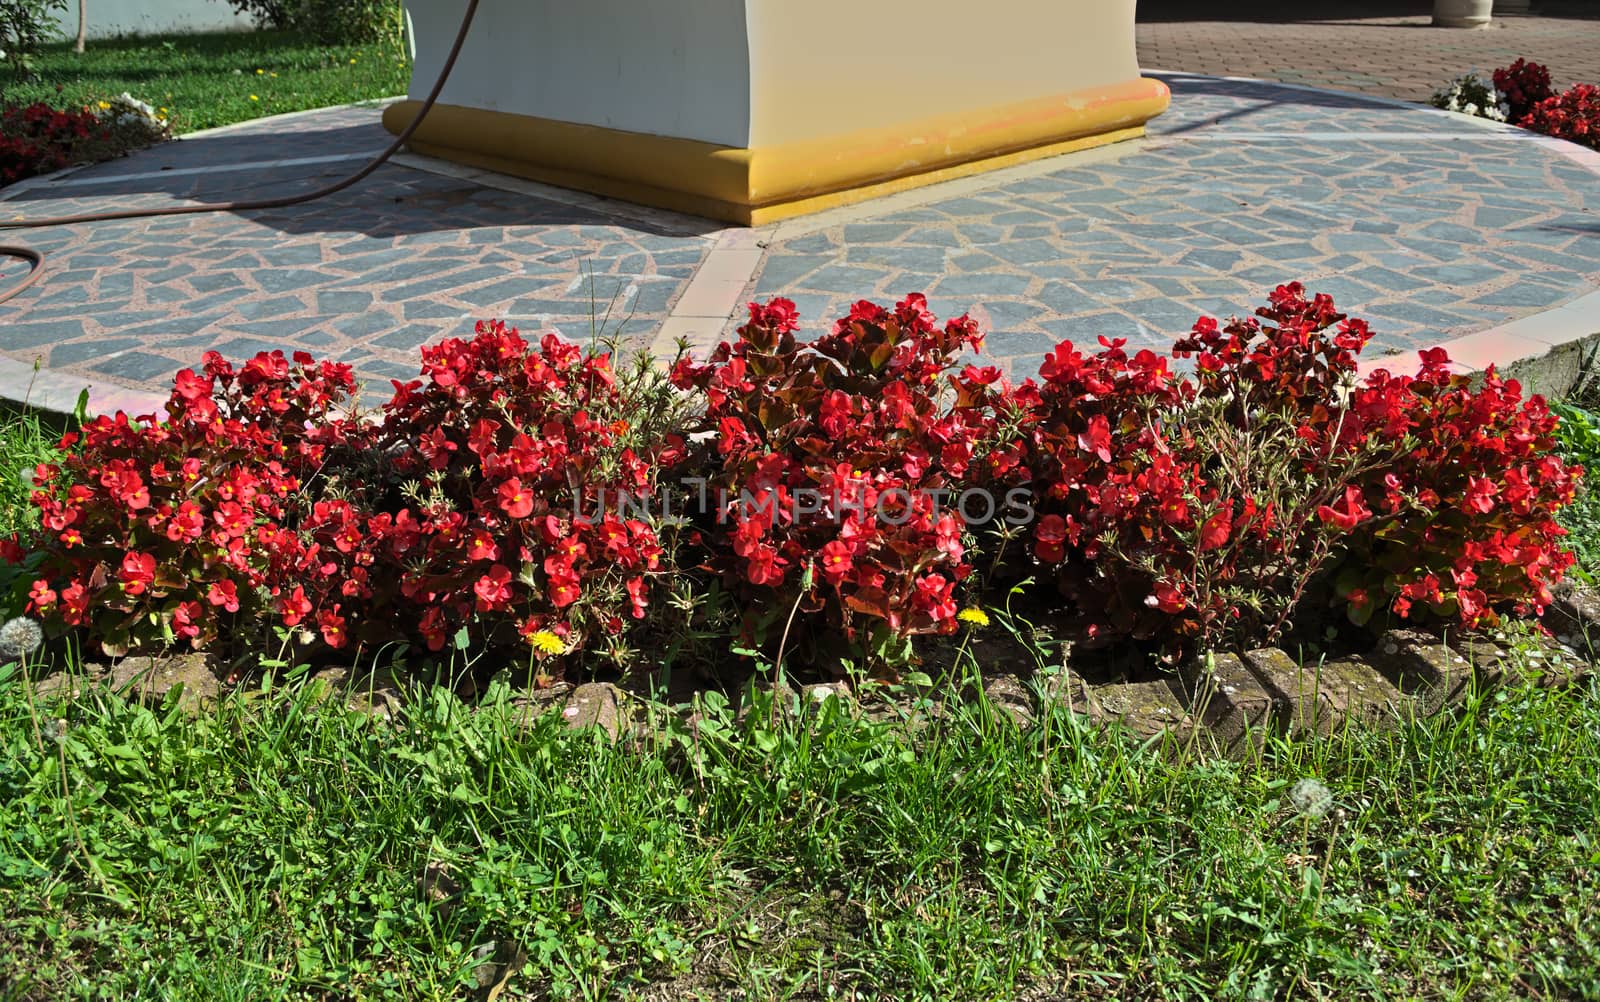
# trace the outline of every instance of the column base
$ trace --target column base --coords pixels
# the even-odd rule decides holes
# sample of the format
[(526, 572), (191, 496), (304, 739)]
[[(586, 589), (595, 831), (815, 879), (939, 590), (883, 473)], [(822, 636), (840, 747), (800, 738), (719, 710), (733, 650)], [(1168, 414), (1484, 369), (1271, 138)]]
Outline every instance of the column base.
[[(452, 105), (437, 104), (409, 144), (416, 152), (541, 182), (742, 225), (755, 226), (973, 174), (1142, 136), (1145, 122), (1166, 109), (1171, 96), (1159, 80), (1140, 78), (1129, 83), (823, 139), (748, 149)], [(420, 109), (420, 102), (403, 100), (385, 109), (383, 120), (390, 132), (400, 133)]]

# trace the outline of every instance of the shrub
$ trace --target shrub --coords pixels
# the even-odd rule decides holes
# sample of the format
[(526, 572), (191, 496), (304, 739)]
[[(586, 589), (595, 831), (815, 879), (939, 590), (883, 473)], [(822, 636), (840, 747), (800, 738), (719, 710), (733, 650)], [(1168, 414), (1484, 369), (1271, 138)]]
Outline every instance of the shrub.
[(32, 74), (32, 57), (36, 55), (40, 46), (56, 29), (55, 15), (66, 10), (66, 0), (0, 0), (0, 58), (9, 63), (15, 76), (25, 79)]
[(1473, 626), (1492, 621), (1496, 604), (1540, 609), (1568, 563), (1552, 513), (1570, 500), (1576, 471), (1549, 455), (1553, 420), (1540, 399), (1521, 404), (1517, 388), (1490, 373), (1481, 391), (1447, 372), (1442, 351), (1427, 353), (1419, 377), (1397, 379), (1382, 371), (1355, 386), (1356, 357), (1371, 335), (1364, 323), (1337, 313), (1326, 295), (1306, 300), (1298, 283), (1277, 289), (1257, 319), (1202, 320), (1173, 350), (1197, 361), (1193, 379), (1173, 376), (1165, 359), (1146, 351), (1129, 360), (1118, 341), (1087, 357), (1065, 343), (1047, 358), (1037, 391), (1025, 384), (1016, 399), (1031, 412), (1029, 466), (1042, 496), (1033, 550), (1074, 606), (1085, 634), (1094, 639), (1162, 638), (1167, 649), (1274, 638), (1311, 600), (1340, 602), (1361, 623), (1383, 607), (1404, 618), (1423, 599), (1431, 611)]
[(1520, 58), (1508, 67), (1493, 72), (1494, 87), (1501, 92), (1507, 107), (1508, 120), (1519, 124), (1532, 108), (1552, 95), (1550, 74), (1544, 66)]
[(43, 556), (28, 598), (28, 610), (44, 617), (55, 629), (83, 627), (109, 655), (181, 642), (198, 647), (217, 641), (224, 628), (241, 646), (264, 641), (263, 626), (275, 615), (287, 626), (313, 625), (333, 648), (344, 646), (339, 603), (326, 598), (335, 577), (343, 578), (345, 602), (368, 599), (362, 568), (343, 568), (333, 555), (343, 548), (316, 539), (311, 496), (335, 491), (338, 472), (349, 465), (332, 460), (342, 446), (363, 441), (363, 428), (333, 416), (355, 386), (349, 367), (296, 354), (292, 364), (278, 352), (258, 355), (236, 371), (216, 353), (208, 353), (201, 373), (180, 371), (167, 404), (168, 420), (100, 416), (62, 439), (63, 461), (38, 466), (34, 498), (44, 526), (35, 547)]
[(891, 310), (861, 301), (822, 338), (806, 344), (795, 339), (798, 317), (788, 299), (750, 305), (750, 320), (739, 329), (737, 344), (722, 343), (703, 366), (683, 358), (672, 372), (676, 385), (696, 392), (703, 404), (702, 432), (708, 435), (689, 467), (703, 472), (716, 499), (710, 563), (744, 606), (747, 632), (760, 639), (769, 623), (799, 613), (813, 637), (835, 630), (851, 655), (887, 663), (906, 660), (908, 636), (956, 629), (956, 586), (969, 575), (957, 498), (964, 483), (1017, 462), (1018, 450), (985, 448), (997, 425), (990, 403), (1000, 371), (968, 365), (956, 373), (957, 355), (982, 343), (975, 323), (965, 316), (939, 327), (921, 295), (912, 295)]
[(40, 103), (21, 107), (0, 108), (0, 185), (9, 184), (24, 178), (59, 169), (73, 163), (73, 150), (79, 145), (108, 132), (97, 116), (90, 111), (64, 112)]
[(1588, 84), (1578, 84), (1559, 95), (1547, 98), (1533, 107), (1519, 124), (1525, 128), (1594, 149), (1600, 149), (1600, 87)]
[(300, 32), (321, 43), (333, 45), (362, 43), (398, 37), (402, 7), (396, 0), (227, 0), (236, 10), (251, 17), (258, 25)]
[(1385, 464), (1368, 475), (1358, 498), (1352, 498), (1349, 518), (1358, 519), (1343, 544), (1347, 557), (1337, 582), (1358, 622), (1385, 605), (1404, 618), (1416, 604), (1470, 627), (1496, 623), (1495, 607), (1510, 604), (1520, 613), (1539, 612), (1552, 600), (1550, 587), (1575, 560), (1559, 543), (1565, 532), (1554, 519), (1558, 509), (1572, 502), (1582, 468), (1566, 466), (1553, 452), (1558, 419), (1538, 395), (1524, 401), (1517, 381), (1501, 379), (1491, 366), (1477, 390), (1467, 377), (1451, 373), (1443, 349), (1422, 352), (1423, 365), (1414, 379), (1377, 371), (1355, 393), (1350, 406), (1350, 440), (1372, 439), (1385, 441)]
[(457, 637), (478, 646), (528, 644), (542, 662), (587, 649), (625, 666), (633, 654), (625, 643), (628, 623), (642, 620), (670, 568), (658, 526), (636, 501), (656, 494), (658, 465), (682, 447), (665, 432), (677, 411), (672, 389), (645, 363), (619, 375), (609, 353), (593, 354), (548, 333), (535, 348), (505, 324), (480, 324), (472, 341), (450, 340), (422, 350), (425, 380), (396, 385), (376, 440), (393, 459), (393, 475), (405, 483), (373, 521), (379, 564), (398, 581), (395, 614), (435, 652)]
[(1102, 350), (1086, 357), (1066, 342), (1046, 359), (1033, 412), (1029, 462), (1041, 498), (1034, 552), (1072, 603), (1090, 640), (1163, 637), (1173, 650), (1242, 636), (1273, 637), (1280, 631), (1334, 549), (1318, 511), (1337, 502), (1369, 457), (1357, 452), (1332, 456), (1328, 442), (1337, 435), (1337, 396), (1367, 331), (1361, 321), (1344, 321), (1325, 296), (1308, 303), (1295, 286), (1279, 289), (1258, 319), (1231, 320), (1225, 327), (1205, 318), (1174, 348), (1177, 357), (1199, 356), (1194, 378), (1175, 376), (1166, 358), (1144, 350), (1129, 359), (1120, 341), (1102, 342)]

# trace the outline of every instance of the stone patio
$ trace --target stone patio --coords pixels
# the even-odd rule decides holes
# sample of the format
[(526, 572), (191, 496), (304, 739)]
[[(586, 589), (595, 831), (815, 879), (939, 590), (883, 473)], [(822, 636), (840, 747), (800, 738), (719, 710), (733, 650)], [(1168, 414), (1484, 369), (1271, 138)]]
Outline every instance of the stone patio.
[[(269, 348), (301, 348), (352, 363), (376, 400), (394, 379), (415, 376), (418, 345), (469, 331), (474, 318), (503, 317), (529, 330), (553, 325), (574, 338), (615, 331), (665, 352), (680, 335), (703, 348), (723, 336), (750, 297), (791, 296), (815, 329), (857, 300), (925, 291), (940, 315), (971, 311), (990, 332), (989, 350), (1020, 376), (1060, 339), (1091, 343), (1101, 334), (1164, 348), (1199, 315), (1248, 311), (1275, 284), (1299, 278), (1376, 327), (1371, 355), (1385, 356), (1477, 335), (1475, 363), (1600, 331), (1573, 307), (1600, 284), (1600, 155), (1508, 128), (1390, 101), (1277, 84), (1166, 74), (1175, 99), (1145, 140), (1014, 168), (755, 230), (742, 230), (405, 156), (350, 191), (295, 209), (129, 221), (21, 234), (49, 256), (45, 282), (0, 308), (0, 381), (6, 394), (52, 405), (92, 383), (96, 407), (150, 400), (208, 347), (236, 357)], [(348, 174), (386, 143), (375, 107), (330, 109), (199, 135), (115, 162), (7, 189), (0, 217), (54, 215), (133, 205), (165, 205), (308, 190)], [(1499, 338), (1541, 315), (1562, 317), (1561, 330)]]

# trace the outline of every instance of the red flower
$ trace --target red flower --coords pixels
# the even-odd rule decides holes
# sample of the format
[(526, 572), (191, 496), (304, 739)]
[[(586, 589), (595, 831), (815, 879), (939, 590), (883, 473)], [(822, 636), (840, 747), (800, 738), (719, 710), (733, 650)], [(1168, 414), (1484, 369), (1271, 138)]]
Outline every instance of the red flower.
[(186, 368), (177, 373), (175, 380), (175, 389), (178, 396), (191, 405), (198, 399), (210, 397), (214, 388), (211, 380), (198, 375), (191, 369)]
[(1199, 552), (1205, 552), (1223, 547), (1229, 540), (1232, 530), (1231, 503), (1227, 508), (1215, 514), (1204, 523), (1201, 530), (1199, 544)]
[(296, 585), (291, 594), (286, 598), (280, 600), (280, 611), (284, 625), (290, 627), (297, 626), (312, 610), (312, 606), (302, 586)]
[(126, 594), (133, 596), (142, 595), (154, 581), (156, 566), (155, 556), (147, 553), (130, 552), (123, 559), (118, 575)]
[(525, 490), (519, 478), (513, 478), (503, 483), (498, 489), (499, 506), (510, 518), (519, 519), (528, 517), (533, 512), (533, 496), (531, 491)]
[(1047, 563), (1060, 563), (1065, 557), (1064, 544), (1067, 537), (1067, 524), (1061, 515), (1050, 514), (1041, 518), (1035, 530), (1035, 555), (1041, 561)]
[(340, 606), (336, 605), (330, 610), (323, 610), (318, 615), (318, 629), (322, 638), (332, 649), (343, 649), (348, 644), (347, 619), (339, 613)]
[(1495, 508), (1495, 496), (1499, 493), (1499, 489), (1493, 481), (1486, 477), (1469, 477), (1464, 499), (1466, 507), (1481, 514), (1487, 514)]
[(173, 625), (174, 633), (180, 638), (194, 640), (200, 636), (204, 612), (198, 602), (187, 601), (178, 603), (173, 614)]
[(838, 586), (849, 574), (853, 566), (853, 562), (850, 548), (842, 542), (836, 540), (823, 545), (819, 555), (819, 564), (822, 576), (831, 585)]
[(512, 593), (510, 585), (512, 578), (511, 572), (504, 566), (496, 564), (484, 576), (480, 577), (474, 585), (474, 591), (477, 597), (477, 608), (479, 612), (497, 611), (503, 608), (511, 601)]
[(58, 593), (50, 588), (48, 581), (41, 579), (34, 582), (30, 591), (30, 608), (34, 611), (46, 613), (55, 605), (58, 599)]
[(239, 612), (240, 605), (235, 584), (230, 580), (221, 580), (211, 584), (207, 593), (208, 600), (212, 605), (221, 607), (230, 612)]
[(1347, 532), (1353, 530), (1373, 514), (1364, 504), (1361, 489), (1354, 487), (1347, 487), (1343, 497), (1336, 507), (1322, 505), (1318, 507), (1318, 515), (1327, 523)]

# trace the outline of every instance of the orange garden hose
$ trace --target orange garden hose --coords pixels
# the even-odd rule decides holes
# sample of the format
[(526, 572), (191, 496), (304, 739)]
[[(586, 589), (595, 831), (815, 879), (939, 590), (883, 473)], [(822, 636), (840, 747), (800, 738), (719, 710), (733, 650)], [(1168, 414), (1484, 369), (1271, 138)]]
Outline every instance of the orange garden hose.
[[(29, 229), (119, 220), (228, 211), (235, 212), (283, 208), (302, 204), (340, 192), (365, 179), (386, 162), (407, 143), (437, 101), (462, 49), (480, 0), (468, 0), (462, 22), (438, 78), (414, 119), (383, 152), (356, 173), (326, 187), (304, 194), (252, 201), (238, 201), (196, 205), (111, 211), (70, 216), (17, 220), (0, 220), (0, 229)], [(44, 274), (44, 255), (35, 249), (18, 245), (0, 245), (0, 255), (18, 258), (31, 262), (30, 274), (18, 284), (0, 294), (0, 304), (13, 298), (40, 281)]]

